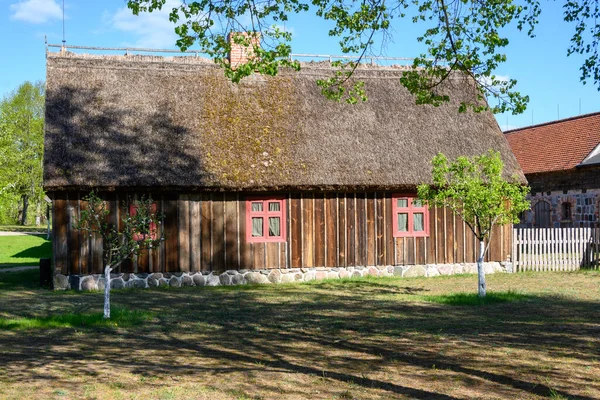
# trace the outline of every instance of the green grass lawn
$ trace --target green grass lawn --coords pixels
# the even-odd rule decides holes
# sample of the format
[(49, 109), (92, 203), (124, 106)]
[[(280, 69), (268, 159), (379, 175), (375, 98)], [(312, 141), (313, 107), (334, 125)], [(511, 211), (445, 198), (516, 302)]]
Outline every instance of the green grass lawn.
[(232, 287), (125, 290), (113, 292), (115, 319), (108, 323), (100, 320), (102, 293), (54, 292), (37, 289), (38, 271), (0, 274), (0, 398), (5, 399), (468, 399), (599, 399), (600, 391), (600, 272), (496, 274), (488, 276), (489, 301), (481, 302), (475, 296), (477, 276), (402, 279), (398, 278), (373, 278), (292, 284)]
[(19, 266), (34, 266), (39, 265), (39, 258), (50, 258), (52, 254), (51, 241), (45, 239), (45, 236), (29, 235), (24, 235), (20, 236), (0, 236), (0, 268), (7, 268)]

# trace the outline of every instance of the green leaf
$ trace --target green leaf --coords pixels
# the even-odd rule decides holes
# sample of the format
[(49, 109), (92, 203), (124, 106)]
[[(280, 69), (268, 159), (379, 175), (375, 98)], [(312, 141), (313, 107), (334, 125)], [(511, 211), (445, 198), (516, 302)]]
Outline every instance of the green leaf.
[(21, 200), (25, 197), (29, 200), (29, 209), (35, 211), (30, 213), (32, 215), (39, 210), (41, 217), (46, 213), (43, 200), (44, 194), (42, 187), (42, 168), (44, 128), (44, 84), (40, 82), (33, 83), (26, 82), (0, 100), (0, 222), (16, 222)]
[(430, 206), (441, 207), (447, 207), (464, 220), (478, 240), (485, 241), (489, 239), (494, 225), (501, 225), (517, 223), (519, 213), (528, 209), (530, 205), (526, 197), (529, 192), (529, 187), (525, 186), (515, 177), (508, 179), (503, 175), (503, 163), (499, 153), (491, 150), (486, 154), (470, 158), (460, 156), (450, 163), (446, 156), (440, 153), (432, 161), (432, 169), (433, 185), (423, 184), (418, 187), (418, 196)]
[(137, 200), (132, 200), (131, 204), (136, 213), (131, 213), (126, 202), (122, 203), (125, 211), (122, 221), (122, 228), (120, 229), (107, 220), (110, 213), (106, 206), (106, 202), (93, 191), (82, 199), (87, 204), (87, 208), (81, 210), (73, 227), (93, 237), (101, 237), (103, 241), (103, 253), (105, 265), (116, 267), (127, 259), (138, 255), (143, 250), (154, 247), (158, 247), (164, 239), (162, 224), (163, 215), (158, 212), (152, 198), (143, 196)]
[[(228, 0), (202, 0), (179, 3), (169, 11), (169, 20), (176, 24), (177, 44), (182, 51), (196, 45), (225, 69), (226, 76), (236, 82), (255, 72), (274, 76), (281, 67), (301, 68), (298, 63), (290, 61), (292, 33), (277, 29), (277, 23), (289, 20), (292, 15), (311, 11), (330, 25), (329, 35), (339, 39), (340, 53), (355, 55), (354, 63), (358, 63), (394, 38), (393, 19), (407, 19), (418, 26), (421, 31), (417, 41), (425, 45), (425, 51), (417, 56), (412, 65), (413, 69), (404, 75), (400, 82), (415, 96), (416, 103), (438, 106), (451, 100), (440, 91), (443, 82), (458, 74), (470, 77), (479, 89), (479, 96), (459, 103), (458, 112), (491, 110), (496, 113), (511, 111), (514, 115), (524, 112), (530, 98), (518, 92), (515, 79), (504, 81), (493, 78), (507, 60), (505, 48), (510, 45), (506, 33), (513, 26), (532, 38), (542, 9), (539, 0), (501, 0), (485, 1), (463, 0), (398, 0), (390, 2), (383, 0), (371, 0), (364, 2), (345, 0), (266, 0), (259, 3)], [(591, 78), (600, 89), (600, 55), (597, 50), (600, 37), (600, 12), (597, 0), (565, 0), (564, 5), (564, 19), (575, 26), (567, 54), (583, 54), (587, 56), (581, 67), (581, 81), (585, 83)], [(353, 103), (366, 100), (366, 93), (351, 77), (355, 68), (342, 68), (317, 82), (326, 98)], [(240, 67), (231, 69), (227, 62), (230, 46), (226, 39), (231, 32), (257, 32), (261, 39), (261, 47), (254, 49), (257, 57)], [(135, 15), (160, 10), (165, 6), (167, 0), (128, 0), (127, 5)]]

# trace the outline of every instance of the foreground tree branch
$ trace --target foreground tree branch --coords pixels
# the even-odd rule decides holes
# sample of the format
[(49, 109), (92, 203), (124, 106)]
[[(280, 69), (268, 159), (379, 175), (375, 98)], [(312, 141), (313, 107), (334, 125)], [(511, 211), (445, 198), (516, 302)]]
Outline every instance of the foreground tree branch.
[[(351, 103), (366, 100), (367, 95), (361, 82), (353, 78), (355, 67), (363, 58), (376, 53), (376, 48), (393, 38), (391, 26), (394, 20), (410, 21), (422, 28), (422, 34), (416, 39), (426, 47), (426, 51), (416, 57), (410, 70), (404, 72), (401, 82), (416, 98), (417, 103), (439, 105), (450, 100), (440, 89), (440, 84), (459, 73), (473, 78), (479, 89), (479, 97), (461, 104), (458, 111), (490, 109), (494, 112), (523, 113), (530, 98), (515, 91), (517, 82), (513, 79), (501, 79), (495, 75), (507, 59), (504, 49), (510, 44), (504, 31), (512, 25), (532, 37), (542, 11), (539, 0), (496, 0), (492, 1), (470, 0), (310, 0), (202, 0), (197, 1), (183, 1), (171, 10), (169, 16), (179, 37), (177, 44), (182, 51), (196, 44), (226, 70), (225, 74), (235, 82), (255, 72), (274, 76), (281, 67), (301, 68), (298, 63), (289, 59), (292, 33), (281, 30), (279, 24), (285, 23), (290, 15), (312, 11), (318, 17), (334, 23), (328, 35), (339, 38), (340, 53), (357, 55), (355, 60), (336, 63), (338, 70), (318, 83), (326, 97)], [(574, 32), (567, 54), (583, 54), (588, 56), (581, 68), (581, 80), (584, 84), (591, 78), (600, 89), (600, 65), (598, 51), (600, 35), (598, 0), (564, 0), (564, 20), (574, 23)], [(244, 65), (231, 68), (226, 60), (231, 47), (226, 39), (229, 33), (247, 31), (260, 33), (261, 43), (257, 45), (247, 42), (257, 56)], [(167, 0), (128, 0), (128, 5), (134, 14), (160, 10), (167, 4)]]

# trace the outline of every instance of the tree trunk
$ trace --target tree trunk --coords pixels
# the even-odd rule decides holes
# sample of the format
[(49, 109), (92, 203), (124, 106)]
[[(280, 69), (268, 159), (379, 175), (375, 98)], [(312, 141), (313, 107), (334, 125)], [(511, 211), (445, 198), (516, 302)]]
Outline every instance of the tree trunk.
[(23, 205), (23, 206), (20, 224), (22, 225), (26, 225), (27, 219), (27, 213), (29, 200), (28, 195), (24, 194), (22, 195)]
[(40, 204), (38, 202), (37, 205), (36, 210), (36, 214), (35, 221), (36, 227), (39, 227), (41, 225), (42, 219), (40, 208)]
[(486, 288), (485, 275), (483, 263), (485, 250), (485, 243), (483, 240), (479, 242), (479, 256), (477, 261), (478, 277), (478, 295), (482, 298), (486, 296)]
[(111, 279), (110, 274), (112, 270), (112, 268), (108, 264), (105, 269), (105, 283), (104, 314), (104, 318), (106, 319), (110, 319), (110, 293)]

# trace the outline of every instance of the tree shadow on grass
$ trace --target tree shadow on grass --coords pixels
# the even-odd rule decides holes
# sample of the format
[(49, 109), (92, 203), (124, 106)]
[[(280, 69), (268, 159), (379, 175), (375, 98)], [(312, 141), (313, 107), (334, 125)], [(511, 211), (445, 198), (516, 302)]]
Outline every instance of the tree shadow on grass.
[(323, 290), (338, 290), (342, 284), (351, 294), (359, 292), (364, 293), (372, 293), (375, 289), (379, 295), (387, 294), (410, 295), (419, 295), (429, 291), (429, 289), (411, 286), (399, 286), (396, 278), (391, 278), (393, 280), (386, 280), (390, 278), (382, 278), (367, 277), (360, 279), (349, 278), (339, 279), (330, 279), (318, 281), (313, 281), (305, 283), (305, 285), (317, 288)]
[(37, 246), (31, 247), (21, 251), (11, 256), (13, 258), (50, 258), (52, 254), (52, 243), (50, 240), (46, 240), (45, 242)]
[(14, 291), (30, 290), (35, 289), (40, 289), (40, 274), (39, 269), (33, 269), (29, 270), (16, 272), (4, 272), (0, 273), (0, 295), (7, 292)]
[[(106, 327), (86, 330), (85, 335), (74, 338), (70, 330), (32, 331), (29, 335), (4, 337), (3, 343), (9, 351), (0, 354), (0, 361), (19, 379), (61, 380), (61, 373), (92, 375), (99, 373), (100, 365), (142, 376), (226, 377), (232, 374), (296, 374), (325, 379), (332, 385), (352, 384), (367, 390), (375, 390), (394, 397), (454, 399), (452, 393), (429, 388), (424, 380), (434, 367), (457, 379), (483, 385), (496, 397), (543, 396), (559, 395), (568, 398), (592, 399), (576, 391), (579, 383), (545, 372), (553, 381), (543, 384), (519, 372), (520, 367), (536, 360), (501, 356), (493, 350), (500, 348), (555, 360), (569, 357), (577, 365), (596, 362), (600, 356), (600, 348), (596, 346), (600, 333), (597, 315), (599, 303), (552, 296), (529, 296), (526, 300), (473, 307), (459, 307), (441, 304), (394, 300), (393, 296), (372, 298), (382, 289), (394, 290), (393, 285), (379, 285), (358, 281), (346, 290), (322, 286), (255, 287), (237, 291), (232, 290), (185, 288), (174, 290), (118, 291), (113, 296), (114, 303), (128, 308), (152, 312), (158, 318), (151, 324), (131, 327), (124, 331)], [(53, 295), (44, 298), (46, 309), (63, 309), (74, 302), (101, 306), (101, 294)], [(275, 396), (278, 390), (270, 382), (259, 379), (255, 385), (257, 391)], [(45, 376), (32, 376), (31, 368), (49, 367), (60, 363), (60, 371), (49, 369)], [(461, 347), (461, 352), (443, 352), (444, 344), (452, 342)], [(470, 355), (489, 350), (489, 358), (485, 363)], [(31, 307), (11, 311), (15, 315), (40, 312)], [(0, 299), (0, 313), (11, 313), (10, 308)], [(126, 340), (114, 342), (118, 336)]]
[(481, 306), (493, 304), (538, 299), (538, 296), (529, 295), (512, 291), (506, 292), (488, 292), (485, 297), (481, 297), (476, 293), (455, 293), (447, 295), (425, 296), (424, 299), (431, 302), (442, 304), (457, 306)]

